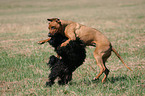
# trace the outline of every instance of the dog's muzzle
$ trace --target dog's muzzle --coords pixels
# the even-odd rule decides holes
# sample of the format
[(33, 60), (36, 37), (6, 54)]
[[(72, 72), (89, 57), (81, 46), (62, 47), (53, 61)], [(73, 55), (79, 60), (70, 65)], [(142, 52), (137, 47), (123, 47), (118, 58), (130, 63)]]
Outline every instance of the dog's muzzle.
[(52, 37), (52, 36), (49, 32), (48, 37)]

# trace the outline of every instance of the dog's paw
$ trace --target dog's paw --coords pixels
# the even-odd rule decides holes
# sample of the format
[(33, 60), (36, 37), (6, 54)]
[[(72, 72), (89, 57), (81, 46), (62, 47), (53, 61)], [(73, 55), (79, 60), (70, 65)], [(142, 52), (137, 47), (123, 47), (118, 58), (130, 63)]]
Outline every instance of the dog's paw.
[(36, 42), (39, 44), (44, 44), (46, 42), (40, 41)]
[(94, 81), (97, 80), (95, 76), (93, 79)]
[(46, 88), (47, 86), (51, 87), (54, 83), (55, 82), (46, 82), (45, 86), (46, 84)]
[(60, 85), (65, 85), (66, 83), (61, 80), (59, 80), (58, 83)]
[(98, 80), (95, 76), (92, 81), (98, 81), (99, 79), (98, 77)]

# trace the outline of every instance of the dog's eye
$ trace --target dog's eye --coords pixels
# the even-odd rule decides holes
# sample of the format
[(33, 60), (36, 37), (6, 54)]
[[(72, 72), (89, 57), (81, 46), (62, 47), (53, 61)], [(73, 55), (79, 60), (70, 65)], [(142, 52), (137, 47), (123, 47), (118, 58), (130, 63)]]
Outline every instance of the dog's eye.
[(52, 26), (51, 29), (55, 29), (55, 26)]

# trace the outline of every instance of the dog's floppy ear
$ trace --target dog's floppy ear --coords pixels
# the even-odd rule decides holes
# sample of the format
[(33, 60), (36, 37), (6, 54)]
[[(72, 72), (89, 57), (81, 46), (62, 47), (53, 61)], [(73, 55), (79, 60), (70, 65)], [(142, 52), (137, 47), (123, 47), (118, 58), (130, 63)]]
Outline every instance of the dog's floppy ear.
[(47, 19), (47, 20), (52, 22), (52, 19)]
[(56, 22), (61, 25), (61, 23), (60, 18), (59, 20), (57, 17)]
[(60, 22), (60, 19), (56, 18), (54, 18), (48, 19), (50, 18), (46, 19), (51, 22), (53, 21)]
[(60, 18), (59, 20), (57, 17), (56, 22), (60, 22)]
[(61, 25), (61, 22), (59, 18), (53, 18), (49, 19), (46, 19), (51, 22), (54, 21)]

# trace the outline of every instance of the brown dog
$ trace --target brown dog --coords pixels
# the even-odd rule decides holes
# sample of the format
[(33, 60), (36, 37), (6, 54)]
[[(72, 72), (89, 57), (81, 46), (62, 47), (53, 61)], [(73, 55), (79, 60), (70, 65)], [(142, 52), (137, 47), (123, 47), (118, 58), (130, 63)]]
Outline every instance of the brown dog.
[[(104, 71), (105, 75), (104, 78), (102, 80), (103, 83), (106, 79), (109, 73), (109, 70), (106, 68), (105, 63), (110, 56), (111, 55), (111, 51), (113, 51), (125, 66), (130, 70), (131, 70), (124, 62), (121, 57), (117, 52), (112, 46), (110, 42), (109, 41), (106, 36), (105, 36), (99, 31), (93, 28), (88, 27), (75, 22), (70, 21), (60, 20), (57, 18), (53, 18), (51, 19), (47, 19), (49, 22), (49, 27), (48, 27), (50, 31), (49, 30), (49, 34), (50, 36), (56, 34), (54, 33), (59, 33), (63, 35), (64, 35), (69, 38), (68, 40), (61, 44), (61, 48), (62, 46), (66, 46), (69, 42), (71, 40), (75, 40), (77, 36), (78, 37), (83, 41), (84, 41), (85, 44), (89, 46), (91, 45), (96, 46), (96, 48), (94, 52), (94, 57), (96, 60), (97, 64), (100, 68), (101, 69), (99, 74), (94, 78), (94, 80), (98, 79), (102, 74)], [(40, 41), (37, 43), (42, 44), (49, 41), (51, 39), (49, 38), (46, 40)]]

